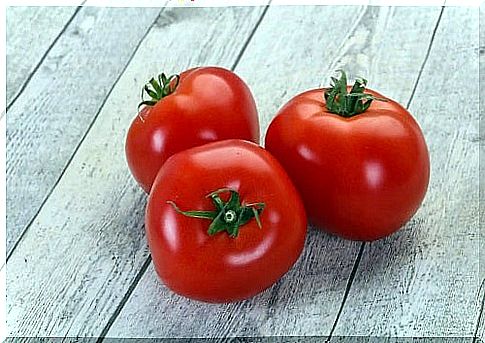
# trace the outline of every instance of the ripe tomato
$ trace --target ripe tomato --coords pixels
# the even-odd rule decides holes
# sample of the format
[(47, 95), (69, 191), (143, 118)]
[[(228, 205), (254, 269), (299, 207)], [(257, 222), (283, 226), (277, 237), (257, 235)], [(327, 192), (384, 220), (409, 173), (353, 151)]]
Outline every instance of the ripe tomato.
[(208, 302), (232, 302), (250, 297), (269, 287), (288, 271), (298, 258), (303, 248), (306, 231), (306, 217), (302, 202), (290, 179), (275, 158), (256, 144), (240, 140), (227, 140), (196, 147), (173, 155), (160, 169), (149, 197), (146, 213), (146, 233), (155, 268), (162, 281), (175, 292), (190, 298)]
[(331, 88), (310, 90), (296, 96), (285, 105), (270, 124), (265, 141), (266, 148), (279, 160), (294, 182), (302, 197), (310, 221), (334, 234), (353, 240), (375, 240), (395, 232), (417, 211), (426, 193), (430, 171), (428, 151), (422, 132), (413, 117), (399, 104), (373, 91), (364, 92), (366, 80), (357, 80), (351, 90), (347, 85), (345, 72), (340, 79), (331, 78), (334, 83)]
[(163, 163), (174, 153), (213, 141), (235, 138), (248, 140), (259, 143), (259, 126), (257, 112), (254, 100), (248, 87), (237, 75), (230, 71), (219, 67), (201, 67), (188, 70), (179, 75), (173, 75), (167, 78), (164, 74), (160, 75), (158, 81), (151, 79), (143, 90), (152, 98), (148, 101), (143, 101), (140, 105), (144, 106), (134, 119), (128, 131), (125, 148), (128, 165), (136, 180), (148, 194), (156, 175)]

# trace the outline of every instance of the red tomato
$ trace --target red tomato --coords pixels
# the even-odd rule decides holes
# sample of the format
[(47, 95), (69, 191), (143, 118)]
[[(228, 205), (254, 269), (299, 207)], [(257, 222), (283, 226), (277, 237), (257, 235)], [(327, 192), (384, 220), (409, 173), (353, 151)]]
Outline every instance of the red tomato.
[(256, 144), (239, 139), (211, 143), (184, 151), (172, 156), (160, 169), (149, 197), (146, 214), (146, 233), (155, 268), (162, 281), (175, 292), (190, 298), (208, 302), (228, 302), (241, 300), (253, 296), (270, 286), (289, 270), (298, 258), (303, 248), (306, 231), (306, 217), (302, 202), (290, 179), (275, 158)]
[[(285, 105), (270, 124), (265, 141), (266, 148), (279, 160), (290, 176), (301, 195), (310, 221), (332, 233), (348, 239), (369, 241), (379, 239), (396, 231), (417, 211), (426, 193), (430, 170), (428, 151), (422, 132), (413, 117), (399, 104), (371, 90), (364, 94), (365, 80), (358, 80), (352, 89), (353, 95), (345, 95), (349, 88), (344, 73), (341, 80), (332, 79), (336, 83), (332, 88), (310, 90), (296, 96)], [(372, 96), (380, 99), (372, 100)]]
[(180, 76), (174, 75), (168, 79), (162, 74), (157, 82), (152, 79), (145, 87), (145, 91), (153, 99), (142, 102), (144, 106), (132, 123), (128, 132), (125, 146), (127, 161), (131, 171), (137, 181), (145, 191), (149, 192), (156, 175), (163, 163), (174, 153), (210, 142), (232, 138), (244, 139), (259, 143), (259, 126), (257, 112), (254, 100), (248, 87), (237, 75), (230, 71), (219, 67), (201, 67), (184, 71)]

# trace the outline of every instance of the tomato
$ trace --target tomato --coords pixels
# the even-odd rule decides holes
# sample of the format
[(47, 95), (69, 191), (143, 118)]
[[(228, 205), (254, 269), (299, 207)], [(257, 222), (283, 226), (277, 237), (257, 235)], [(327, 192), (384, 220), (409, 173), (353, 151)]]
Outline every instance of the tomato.
[(237, 301), (253, 296), (270, 286), (289, 270), (298, 258), (303, 248), (307, 223), (303, 204), (289, 177), (274, 157), (256, 144), (240, 140), (228, 140), (212, 143), (186, 150), (170, 157), (159, 171), (149, 197), (146, 213), (146, 233), (155, 268), (162, 281), (174, 292), (193, 299), (216, 303)]
[(255, 102), (248, 87), (237, 75), (230, 71), (219, 67), (201, 67), (188, 70), (179, 75), (173, 75), (168, 78), (163, 74), (159, 76), (159, 80), (150, 79), (144, 90), (152, 99), (141, 103), (142, 108), (131, 124), (127, 135), (125, 148), (128, 165), (134, 177), (144, 190), (148, 193), (157, 173), (167, 158), (177, 152), (213, 141), (235, 138), (248, 140), (259, 143), (259, 124)]
[(265, 146), (281, 163), (290, 176), (301, 195), (310, 221), (319, 227), (347, 239), (369, 241), (379, 239), (396, 231), (415, 214), (424, 197), (429, 183), (430, 165), (428, 151), (421, 129), (408, 111), (396, 102), (370, 89), (364, 94), (366, 80), (358, 79), (352, 88), (348, 87), (345, 72), (340, 79), (333, 78), (334, 84), (328, 89), (313, 89), (297, 95), (284, 105), (270, 124), (265, 141)]

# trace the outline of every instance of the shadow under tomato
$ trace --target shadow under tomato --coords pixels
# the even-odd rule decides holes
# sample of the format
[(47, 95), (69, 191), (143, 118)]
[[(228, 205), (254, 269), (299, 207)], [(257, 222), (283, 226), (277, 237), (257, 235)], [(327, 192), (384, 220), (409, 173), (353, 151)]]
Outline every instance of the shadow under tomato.
[(420, 263), (416, 260), (425, 258), (423, 249), (427, 249), (422, 236), (427, 234), (423, 219), (419, 217), (413, 218), (397, 232), (389, 236), (374, 242), (366, 242), (363, 253), (359, 262), (349, 297), (351, 297), (354, 289), (361, 295), (366, 294), (370, 297), (378, 290), (381, 292), (392, 291), (393, 294), (407, 294), (415, 277), (416, 271), (416, 266)]
[[(184, 313), (190, 314), (190, 321), (183, 319), (173, 320), (170, 328), (164, 328), (164, 335), (176, 337), (182, 332), (189, 337), (266, 336), (301, 336), (305, 335), (326, 336), (333, 324), (340, 308), (351, 273), (363, 242), (345, 240), (313, 227), (309, 227), (304, 249), (299, 259), (290, 271), (271, 287), (256, 296), (244, 301), (226, 304), (210, 304), (187, 299), (170, 292), (161, 283), (157, 287), (166, 298), (168, 308), (177, 308)], [(361, 291), (370, 285), (382, 282), (382, 276), (402, 268), (403, 256), (412, 264), (416, 248), (416, 230), (420, 230), (421, 222), (418, 218), (408, 223), (406, 227), (391, 236), (376, 242), (366, 243), (351, 290), (355, 287)], [(206, 320), (211, 320), (211, 327), (218, 328), (217, 333), (207, 329)]]
[(249, 300), (251, 310), (257, 308), (260, 313), (259, 323), (261, 331), (267, 334), (296, 336), (301, 335), (326, 335), (332, 324), (341, 302), (341, 296), (345, 288), (347, 279), (360, 246), (359, 242), (346, 241), (309, 226), (304, 249), (299, 259), (290, 271), (271, 287), (259, 295)]
[[(340, 308), (353, 268), (357, 268), (352, 287), (358, 287), (365, 291), (368, 286), (375, 289), (375, 285), (385, 281), (386, 274), (403, 272), (413, 273), (414, 256), (420, 248), (416, 241), (423, 232), (422, 220), (414, 218), (393, 235), (375, 242), (365, 242), (362, 254), (356, 267), (357, 259), (363, 242), (345, 240), (313, 227), (309, 228), (304, 250), (298, 261), (288, 273), (269, 289), (248, 301), (253, 306), (265, 306), (264, 322), (261, 324), (265, 332), (281, 335), (325, 335), (333, 323)], [(410, 280), (409, 275), (405, 275), (402, 280)], [(295, 323), (289, 326), (284, 323)]]

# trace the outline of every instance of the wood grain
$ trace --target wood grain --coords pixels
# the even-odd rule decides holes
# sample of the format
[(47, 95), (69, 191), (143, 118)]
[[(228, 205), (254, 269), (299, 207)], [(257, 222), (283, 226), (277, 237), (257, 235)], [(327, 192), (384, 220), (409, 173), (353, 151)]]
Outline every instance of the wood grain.
[(85, 134), (103, 103), (113, 84), (124, 68), (135, 48), (157, 16), (160, 10), (151, 8), (103, 8), (83, 7), (48, 54), (40, 67), (30, 81), (22, 96), (17, 100), (7, 113), (7, 161), (6, 165), (7, 187), (7, 254), (12, 248), (38, 211), (68, 164), (70, 158)]
[(425, 201), (416, 215), (402, 230), (386, 239), (367, 244), (347, 301), (335, 331), (335, 335), (411, 336), (455, 336), (472, 337), (476, 321), (478, 288), (480, 284), (478, 274), (478, 249), (479, 245), (478, 222), (478, 118), (478, 14), (475, 8), (449, 8), (445, 9), (410, 107), (410, 111), (417, 118), (427, 139), (432, 167), (430, 185)]
[[(298, 92), (317, 86), (337, 68), (345, 68), (353, 76), (365, 74), (378, 89), (392, 90), (391, 95), (399, 101), (406, 101), (410, 96), (428, 45), (439, 12), (437, 8), (426, 9), (386, 8), (277, 6), (270, 8), (235, 71), (248, 82), (257, 100), (263, 131), (280, 106)], [(310, 228), (304, 253), (293, 269), (274, 286), (248, 301), (227, 305), (208, 305), (188, 300), (172, 293), (158, 281), (151, 265), (108, 333), (108, 337), (204, 337), (329, 335), (344, 295), (347, 281), (361, 244), (342, 240)], [(401, 78), (390, 78), (398, 71)], [(390, 50), (390, 45), (398, 48)], [(323, 29), (332, 27), (331, 31)]]
[(7, 86), (6, 91), (7, 105), (10, 103), (20, 90), (44, 55), (69, 21), (76, 11), (76, 7), (7, 7), (6, 12), (6, 76)]
[[(237, 57), (263, 11), (262, 7), (225, 8), (165, 9), (137, 51), (131, 62), (115, 86), (83, 143), (80, 147), (64, 175), (7, 263), (7, 319), (11, 336), (98, 336), (110, 320), (147, 258), (148, 252), (144, 238), (143, 217), (146, 197), (131, 177), (124, 158), (124, 142), (126, 131), (136, 113), (141, 84), (160, 71), (175, 72), (197, 65), (219, 65), (230, 67)], [(91, 9), (96, 17), (107, 9)], [(84, 90), (85, 102), (94, 95)], [(133, 21), (130, 15), (126, 19)]]

